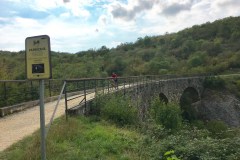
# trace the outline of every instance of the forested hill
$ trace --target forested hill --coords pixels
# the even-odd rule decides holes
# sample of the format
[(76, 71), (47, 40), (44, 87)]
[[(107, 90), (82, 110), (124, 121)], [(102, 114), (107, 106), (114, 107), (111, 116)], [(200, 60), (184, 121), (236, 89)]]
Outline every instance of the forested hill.
[[(133, 43), (124, 43), (114, 48), (110, 49), (104, 46), (96, 50), (91, 49), (73, 54), (66, 53), (52, 52), (53, 79), (93, 77), (107, 77), (113, 71), (122, 76), (146, 74), (185, 74), (216, 73), (237, 72), (240, 67), (240, 17), (230, 17), (210, 23), (206, 23), (201, 25), (196, 25), (190, 28), (185, 29), (177, 33), (170, 34), (166, 33), (165, 35), (139, 38)], [(25, 79), (25, 51), (16, 52), (0, 51), (0, 79), (4, 80), (21, 79)]]

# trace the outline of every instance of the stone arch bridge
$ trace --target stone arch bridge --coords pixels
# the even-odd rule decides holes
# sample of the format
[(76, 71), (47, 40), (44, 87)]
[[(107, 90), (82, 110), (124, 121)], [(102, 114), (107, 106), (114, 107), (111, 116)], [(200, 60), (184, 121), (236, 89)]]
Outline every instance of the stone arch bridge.
[[(194, 94), (199, 100), (203, 91), (203, 82), (206, 76), (179, 77), (172, 75), (159, 76), (143, 76), (121, 77), (118, 78), (119, 85), (117, 90), (113, 89), (111, 78), (90, 78), (86, 79), (64, 80), (64, 91), (61, 96), (65, 95), (65, 101), (66, 113), (70, 112), (84, 113), (89, 111), (89, 107), (88, 103), (92, 101), (97, 93), (108, 93), (118, 91), (116, 92), (132, 93), (132, 95), (142, 96), (144, 100), (148, 101), (152, 97), (158, 95), (163, 101), (168, 102), (174, 102), (179, 103), (181, 97), (185, 91), (189, 91)], [(0, 100), (5, 100), (1, 102), (8, 102), (9, 97), (22, 97), (24, 92), (24, 97), (30, 97), (34, 98), (37, 90), (37, 83), (31, 81), (19, 80), (21, 81), (14, 80), (16, 81), (0, 81), (1, 86), (0, 87), (1, 91)], [(38, 105), (38, 99), (32, 99), (32, 101), (16, 104), (0, 108), (0, 116), (2, 117), (8, 114), (14, 113), (24, 109)], [(50, 95), (46, 95), (46, 101), (52, 101), (56, 100), (60, 96), (52, 96), (51, 94), (53, 89), (52, 87), (57, 85), (60, 90), (63, 81), (51, 80), (45, 82), (46, 89)], [(18, 89), (19, 86), (19, 94), (21, 95), (16, 95), (15, 93)], [(13, 91), (14, 95), (11, 95), (11, 90), (15, 90)], [(26, 86), (27, 88), (23, 88)], [(9, 87), (13, 87), (12, 89)]]
[[(144, 102), (148, 102), (153, 98), (151, 97), (159, 96), (160, 99), (166, 103), (170, 102), (179, 103), (183, 94), (186, 92), (190, 93), (190, 95), (194, 101), (200, 100), (204, 89), (203, 84), (204, 80), (206, 76), (196, 76), (192, 77), (163, 77), (152, 78), (147, 77), (141, 78), (143, 77), (123, 78), (119, 78), (119, 86), (118, 90), (112, 89), (109, 85), (106, 87), (103, 86), (101, 90), (98, 89), (98, 92), (102, 93), (113, 92), (121, 92), (125, 94), (130, 94), (131, 97), (136, 98), (140, 97)], [(84, 97), (79, 104), (72, 106), (68, 106), (68, 103), (66, 103), (66, 107), (69, 113), (74, 113), (81, 114), (90, 111), (90, 104), (93, 98), (89, 100), (84, 100)], [(66, 87), (70, 83), (77, 82), (69, 80), (71, 81), (66, 81)], [(68, 102), (68, 96), (65, 96), (65, 101)], [(87, 91), (85, 91), (85, 98), (87, 97)], [(97, 89), (94, 90), (95, 94)]]
[(135, 86), (136, 91), (137, 89), (138, 94), (140, 93), (141, 96), (146, 99), (153, 96), (159, 96), (160, 99), (167, 103), (170, 102), (179, 103), (181, 98), (183, 94), (187, 91), (191, 92), (196, 98), (200, 99), (204, 89), (203, 84), (205, 77), (188, 77), (184, 78), (174, 78), (162, 80), (153, 81), (149, 83), (145, 84), (142, 84), (136, 88)]

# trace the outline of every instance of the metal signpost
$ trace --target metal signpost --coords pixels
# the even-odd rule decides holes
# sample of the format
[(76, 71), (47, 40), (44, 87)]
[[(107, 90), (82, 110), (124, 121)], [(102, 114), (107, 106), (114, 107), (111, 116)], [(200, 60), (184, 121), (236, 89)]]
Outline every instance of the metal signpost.
[(41, 138), (41, 158), (42, 160), (46, 160), (46, 154), (45, 133), (45, 129), (44, 98), (44, 79), (50, 79), (52, 76), (51, 68), (50, 51), (50, 40), (49, 36), (45, 35), (41, 35), (41, 36), (28, 37), (25, 41), (25, 45), (26, 57), (25, 55), (26, 63), (26, 67), (27, 79), (32, 80), (39, 80), (40, 82), (40, 87), (39, 91), (40, 95), (40, 118)]

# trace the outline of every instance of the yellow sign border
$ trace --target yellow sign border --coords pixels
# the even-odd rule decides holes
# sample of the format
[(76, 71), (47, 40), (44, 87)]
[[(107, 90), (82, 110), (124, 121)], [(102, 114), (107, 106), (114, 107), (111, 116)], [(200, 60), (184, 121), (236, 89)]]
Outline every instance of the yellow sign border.
[(50, 42), (50, 37), (47, 35), (41, 35), (39, 36), (27, 37), (25, 40), (25, 55), (26, 67), (26, 71), (27, 79), (32, 80), (47, 79), (51, 79), (52, 77), (51, 55)]

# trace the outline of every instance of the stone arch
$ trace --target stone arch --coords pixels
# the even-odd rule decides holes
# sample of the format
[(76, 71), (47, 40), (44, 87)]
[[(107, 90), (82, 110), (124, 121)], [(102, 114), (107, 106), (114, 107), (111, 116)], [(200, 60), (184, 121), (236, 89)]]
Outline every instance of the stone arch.
[(165, 103), (166, 105), (168, 103), (168, 99), (164, 93), (160, 93), (159, 96), (160, 101)]
[(183, 92), (180, 98), (180, 104), (182, 112), (182, 115), (184, 119), (191, 121), (197, 119), (197, 113), (196, 109), (193, 105), (193, 103), (195, 103), (199, 101), (200, 100), (200, 96), (198, 90), (193, 87), (187, 87)]

